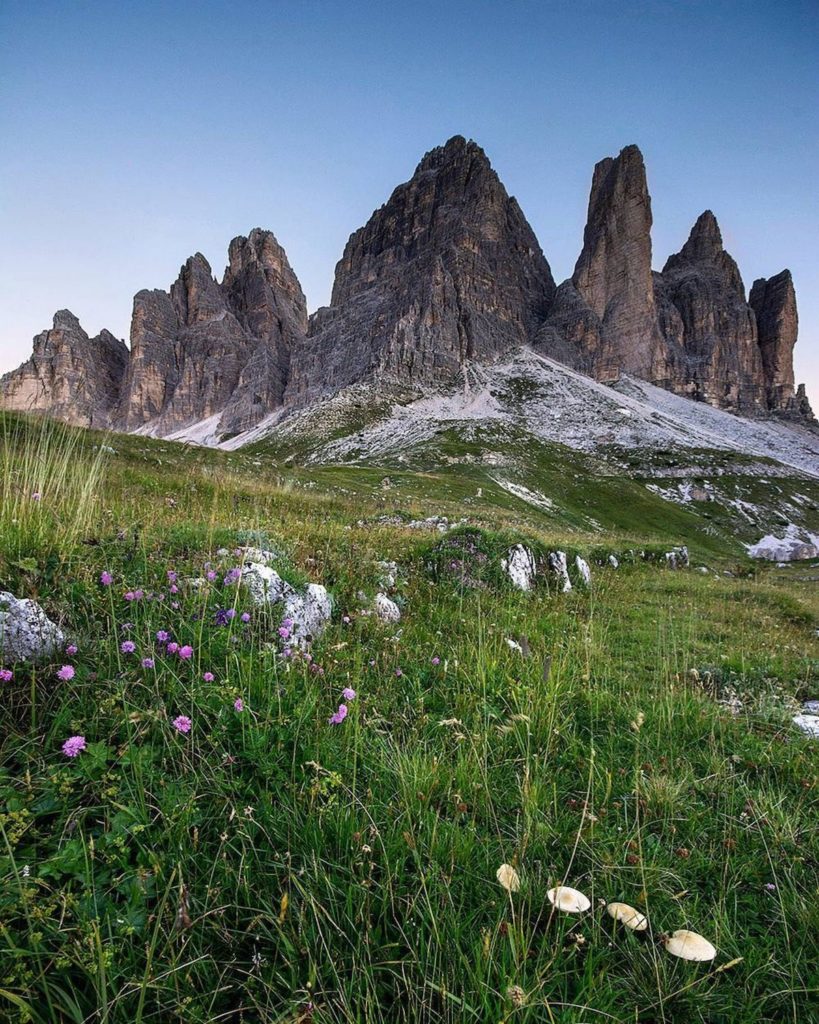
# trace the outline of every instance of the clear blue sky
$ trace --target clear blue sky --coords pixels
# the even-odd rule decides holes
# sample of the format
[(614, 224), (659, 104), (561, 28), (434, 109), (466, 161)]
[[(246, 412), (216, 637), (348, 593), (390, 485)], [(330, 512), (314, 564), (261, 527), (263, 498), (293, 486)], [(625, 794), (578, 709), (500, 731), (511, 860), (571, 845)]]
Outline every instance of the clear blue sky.
[(201, 250), (221, 278), (229, 239), (256, 226), (271, 228), (287, 251), (313, 309), (329, 300), (333, 269), (347, 238), (413, 169), (423, 153), (458, 132), (479, 141), (525, 212), (559, 280), (570, 274), (580, 249), (592, 164), (634, 141), (645, 152), (654, 212), (654, 265), (681, 247), (698, 213), (712, 207), (747, 285), (789, 266), (796, 282), (801, 324), (796, 367), (819, 407), (819, 8), (818, 0), (767, 2), (548, 2), (402, 2), (241, 2), (95, 3), (3, 0), (0, 11), (0, 370), (28, 357), (32, 335), (50, 324), (54, 310), (68, 306), (91, 334), (105, 326), (127, 339), (133, 293), (142, 287), (168, 287), (187, 255)]

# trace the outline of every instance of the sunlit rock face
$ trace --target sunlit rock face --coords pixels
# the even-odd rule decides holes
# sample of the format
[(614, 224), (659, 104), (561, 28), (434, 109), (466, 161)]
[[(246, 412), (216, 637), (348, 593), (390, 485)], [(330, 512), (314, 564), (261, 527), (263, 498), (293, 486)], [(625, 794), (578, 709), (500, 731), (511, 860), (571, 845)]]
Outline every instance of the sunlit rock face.
[(0, 407), (11, 410), (44, 413), (74, 425), (89, 427), (106, 427), (118, 401), (120, 388), (128, 360), (128, 350), (124, 343), (105, 330), (91, 339), (80, 325), (79, 320), (69, 310), (61, 310), (54, 315), (52, 328), (37, 335), (34, 339), (32, 356), (21, 366), (0, 379)]

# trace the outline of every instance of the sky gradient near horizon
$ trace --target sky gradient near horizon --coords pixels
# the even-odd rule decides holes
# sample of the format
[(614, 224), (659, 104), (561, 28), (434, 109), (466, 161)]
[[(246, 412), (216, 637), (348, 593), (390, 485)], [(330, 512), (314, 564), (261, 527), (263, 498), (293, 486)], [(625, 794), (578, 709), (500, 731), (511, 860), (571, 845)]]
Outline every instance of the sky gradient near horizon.
[(106, 327), (127, 341), (133, 294), (141, 288), (169, 287), (186, 257), (200, 250), (221, 279), (230, 239), (257, 226), (271, 229), (285, 248), (313, 309), (328, 302), (334, 269), (348, 238), (413, 170), (425, 151), (459, 133), (482, 145), (510, 193), (517, 197), (559, 281), (570, 275), (581, 246), (592, 167), (597, 160), (635, 142), (645, 155), (654, 216), (654, 268), (682, 246), (698, 214), (712, 208), (746, 283), (791, 268), (801, 317), (795, 372), (819, 406), (819, 2), (626, 0), (622, 3), (512, 0), (505, 2), (257, 2), (27, 3), (5, 0), (0, 15), (0, 373), (29, 357), (32, 335), (50, 326), (55, 310), (69, 307), (91, 335)]

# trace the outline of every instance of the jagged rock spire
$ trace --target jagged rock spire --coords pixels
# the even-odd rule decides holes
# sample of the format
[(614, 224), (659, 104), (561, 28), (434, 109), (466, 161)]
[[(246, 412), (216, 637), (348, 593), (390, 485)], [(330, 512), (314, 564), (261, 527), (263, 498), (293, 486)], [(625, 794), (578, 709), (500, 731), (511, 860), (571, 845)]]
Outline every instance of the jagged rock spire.
[(313, 317), (305, 357), (294, 362), (287, 400), (300, 405), (326, 392), (376, 375), (411, 384), (451, 379), (468, 359), (489, 360), (528, 342), (548, 310), (555, 288), (547, 261), (517, 203), (507, 193), (480, 146), (457, 135), (423, 157), (410, 180), (396, 188), (386, 203), (350, 238), (337, 268), (330, 307)]

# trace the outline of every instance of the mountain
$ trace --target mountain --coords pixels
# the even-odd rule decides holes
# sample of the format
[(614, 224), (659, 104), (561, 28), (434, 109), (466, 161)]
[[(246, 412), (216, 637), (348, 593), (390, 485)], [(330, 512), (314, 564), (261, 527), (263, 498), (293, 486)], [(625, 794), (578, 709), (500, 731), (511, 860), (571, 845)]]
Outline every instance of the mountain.
[(426, 155), (413, 173), (350, 239), (337, 266), (330, 305), (307, 317), (305, 297), (284, 251), (271, 232), (257, 229), (232, 241), (221, 283), (201, 253), (188, 258), (170, 290), (143, 290), (134, 297), (129, 350), (106, 331), (90, 340), (71, 313), (57, 313), (53, 329), (36, 337), (32, 358), (0, 381), (0, 408), (36, 411), (81, 424), (217, 443), (252, 433), (259, 423), (270, 429), (346, 388), (361, 387), (383, 395), (429, 393), (464, 378), (470, 367), (507, 361), (526, 348), (606, 384), (641, 379), (681, 396), (744, 416), (815, 422), (803, 388), (794, 388), (793, 354), (798, 324), (795, 292), (789, 271), (755, 282), (748, 300), (736, 262), (723, 248), (719, 226), (711, 210), (701, 214), (680, 252), (669, 257), (660, 273), (652, 271), (651, 204), (643, 156), (635, 145), (601, 161), (594, 168), (582, 248), (571, 278), (558, 287), (532, 229), (479, 146), (458, 135)]
[(214, 278), (208, 261), (199, 253), (187, 260), (169, 293), (160, 290), (142, 291), (135, 296), (131, 330), (131, 356), (114, 424), (128, 430), (147, 427), (153, 433), (166, 434), (197, 421), (215, 417), (215, 429), (224, 435), (246, 429), (282, 404), (293, 347), (303, 341), (307, 331), (306, 300), (284, 251), (270, 231), (255, 230), (247, 237), (239, 236), (230, 243), (228, 264), (220, 285)]
[(68, 310), (60, 310), (54, 315), (52, 328), (37, 335), (34, 339), (32, 356), (18, 368), (0, 379), (0, 408), (46, 413), (74, 425), (104, 428), (110, 424), (128, 362), (129, 353), (125, 344), (105, 330), (91, 339), (83, 329), (77, 317)]
[(530, 341), (549, 308), (555, 289), (550, 269), (532, 230), (514, 199), (510, 198), (481, 148), (458, 135), (424, 157), (410, 180), (396, 188), (387, 203), (374, 213), (366, 225), (351, 235), (336, 269), (331, 305), (313, 315), (304, 355), (295, 361), (286, 397), (292, 405), (303, 405), (323, 394), (374, 376), (415, 384), (449, 380), (466, 362), (490, 360)]

